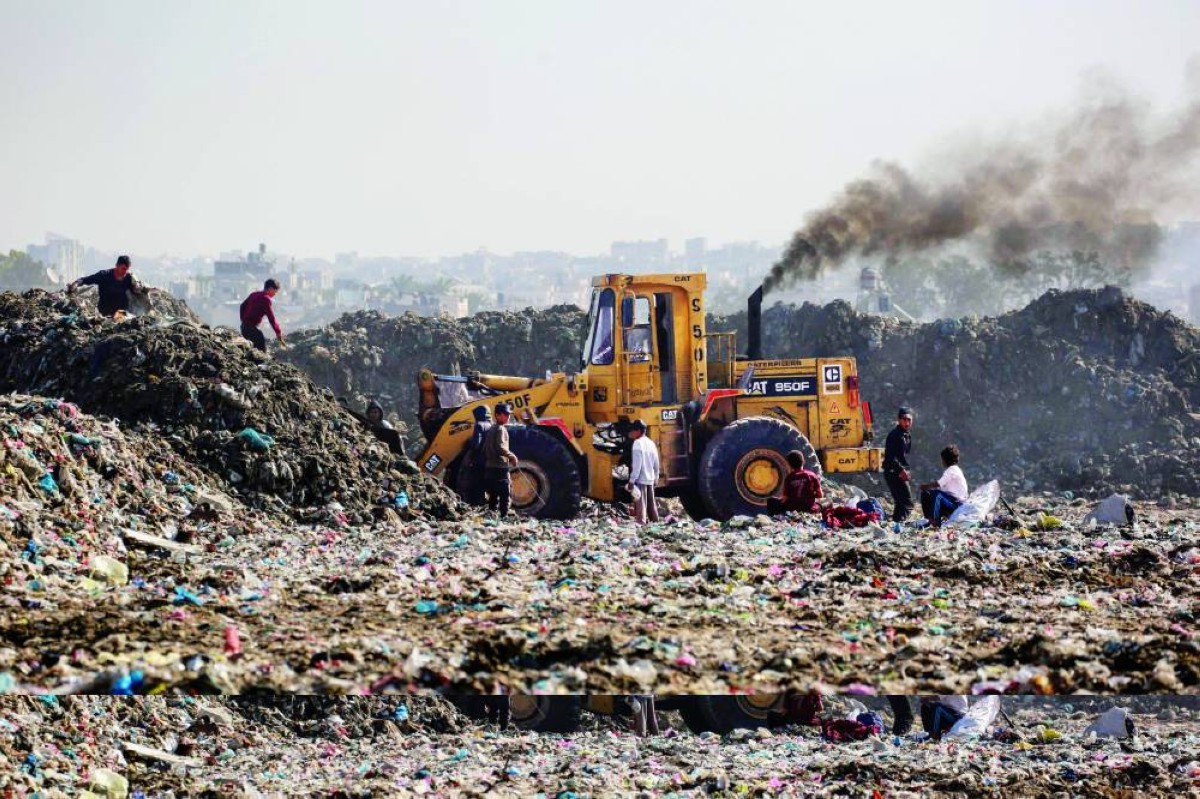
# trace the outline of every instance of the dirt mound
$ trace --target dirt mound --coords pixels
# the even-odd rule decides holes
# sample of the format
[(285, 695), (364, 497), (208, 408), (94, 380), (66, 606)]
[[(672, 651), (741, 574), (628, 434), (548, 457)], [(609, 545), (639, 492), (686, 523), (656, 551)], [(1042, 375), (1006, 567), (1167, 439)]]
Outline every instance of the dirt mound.
[[(995, 477), (1010, 488), (1069, 490), (1090, 495), (1116, 490), (1147, 498), (1169, 493), (1200, 496), (1200, 475), (1194, 467), (1200, 440), (1200, 331), (1111, 287), (1091, 291), (1049, 292), (1023, 309), (999, 317), (952, 319), (922, 325), (855, 313), (844, 301), (822, 306), (777, 304), (763, 312), (763, 346), (767, 357), (854, 355), (858, 360), (865, 396), (875, 407), (878, 433), (887, 433), (896, 407), (905, 403), (915, 407), (914, 450), (919, 479), (931, 478), (941, 471), (936, 454), (947, 443), (956, 442), (963, 451), (965, 471), (977, 482)], [(711, 320), (713, 329), (733, 329), (745, 340), (745, 314)]]
[(493, 374), (540, 375), (548, 369), (576, 369), (584, 335), (585, 314), (576, 307), (564, 305), (536, 311), (480, 313), (468, 318), (422, 317), (411, 313), (391, 318), (373, 310), (346, 314), (327, 327), (289, 334), (290, 348), (279, 357), (301, 368), (319, 384), (327, 386), (361, 410), (371, 397), (378, 400), (418, 437), (415, 414), (418, 402), (416, 375), (423, 366), (442, 374), (475, 369)]
[(456, 505), (445, 490), (416, 476), (413, 464), (393, 458), (386, 446), (367, 433), (326, 391), (318, 390), (304, 374), (255, 351), (231, 329), (199, 326), (185, 318), (148, 316), (117, 322), (99, 317), (86, 301), (35, 290), (22, 294), (0, 293), (0, 389), (68, 399), (90, 413), (111, 416), (169, 447), (237, 494), (247, 505), (283, 511), (322, 507), (362, 522), (378, 501), (403, 490), (413, 511), (445, 515)]

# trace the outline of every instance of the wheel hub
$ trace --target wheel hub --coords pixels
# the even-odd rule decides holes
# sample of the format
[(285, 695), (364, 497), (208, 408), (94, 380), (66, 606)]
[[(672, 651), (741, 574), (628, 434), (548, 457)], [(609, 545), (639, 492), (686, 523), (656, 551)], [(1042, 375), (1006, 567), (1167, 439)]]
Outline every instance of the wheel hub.
[(744, 498), (757, 504), (763, 504), (769, 498), (777, 494), (781, 488), (784, 476), (787, 472), (783, 458), (779, 453), (764, 449), (755, 449), (745, 454), (738, 463), (736, 477), (736, 485)]

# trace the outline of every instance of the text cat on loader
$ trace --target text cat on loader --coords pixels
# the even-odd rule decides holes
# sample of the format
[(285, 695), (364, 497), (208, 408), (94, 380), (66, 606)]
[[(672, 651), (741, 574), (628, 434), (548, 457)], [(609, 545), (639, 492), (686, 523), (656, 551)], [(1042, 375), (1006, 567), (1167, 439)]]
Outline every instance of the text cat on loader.
[(678, 496), (691, 517), (725, 519), (764, 512), (769, 498), (781, 495), (788, 451), (802, 450), (811, 469), (828, 473), (878, 471), (883, 451), (872, 446), (870, 406), (861, 400), (855, 360), (850, 357), (761, 360), (761, 287), (749, 298), (749, 357), (736, 357), (733, 333), (706, 333), (703, 272), (686, 274), (606, 275), (593, 279), (587, 334), (578, 371), (533, 378), (489, 375), (444, 376), (421, 370), (419, 420), (428, 445), (417, 462), (426, 473), (442, 476), (460, 495), (469, 496), (473, 472), (458, 468), (472, 432), (474, 408), (508, 402), (521, 424), (510, 424), (510, 447), (520, 460), (512, 476), (513, 509), (538, 518), (570, 519), (578, 514), (583, 496), (600, 501), (623, 499), (624, 480), (617, 474), (631, 422), (641, 418), (660, 450), (662, 465), (658, 496)]

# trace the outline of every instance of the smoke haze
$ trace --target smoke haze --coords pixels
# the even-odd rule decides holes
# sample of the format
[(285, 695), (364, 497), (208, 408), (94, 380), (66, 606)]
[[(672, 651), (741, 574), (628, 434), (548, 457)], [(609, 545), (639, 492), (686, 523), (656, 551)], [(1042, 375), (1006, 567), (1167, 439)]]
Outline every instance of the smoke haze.
[(800, 280), (811, 280), (854, 257), (890, 259), (929, 251), (954, 241), (979, 245), (993, 269), (1001, 276), (1021, 276), (1029, 257), (1042, 250), (1079, 250), (1098, 253), (1108, 267), (1128, 274), (1146, 268), (1158, 247), (1162, 214), (1178, 208), (1195, 212), (1198, 193), (1195, 168), (1200, 145), (1200, 60), (1194, 58), (1188, 68), (1185, 103), (1171, 114), (1155, 115), (1148, 103), (1103, 78), (1090, 79), (1072, 111), (1040, 128), (1032, 138), (979, 142), (966, 153), (942, 158), (935, 169), (942, 174), (917, 175), (894, 163), (875, 162), (864, 178), (850, 182), (828, 206), (813, 212), (764, 281), (765, 292)]

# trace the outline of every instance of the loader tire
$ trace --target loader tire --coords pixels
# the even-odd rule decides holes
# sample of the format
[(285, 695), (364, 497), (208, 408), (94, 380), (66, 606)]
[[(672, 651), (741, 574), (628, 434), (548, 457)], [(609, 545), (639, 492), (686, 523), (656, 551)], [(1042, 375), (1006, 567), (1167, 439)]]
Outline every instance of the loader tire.
[(714, 518), (723, 521), (738, 515), (752, 516), (766, 512), (768, 498), (781, 496), (784, 476), (790, 471), (785, 454), (794, 449), (804, 453), (807, 467), (820, 475), (821, 467), (815, 450), (805, 436), (795, 428), (779, 420), (766, 417), (752, 417), (735, 421), (718, 432), (712, 439), (701, 456), (699, 466), (699, 485), (700, 493)]
[(783, 708), (784, 694), (726, 696), (718, 695), (698, 695), (687, 697), (678, 710), (690, 731), (697, 733), (708, 732), (726, 734), (736, 729), (754, 729), (767, 726), (769, 713)]
[(583, 696), (513, 695), (510, 699), (511, 722), (519, 728), (543, 732), (569, 734), (577, 731), (580, 725), (583, 706)]
[(520, 460), (511, 472), (512, 508), (520, 514), (542, 519), (572, 519), (579, 515), (581, 504), (581, 482), (578, 464), (564, 445), (550, 434), (533, 427), (516, 425), (509, 427), (509, 447)]

